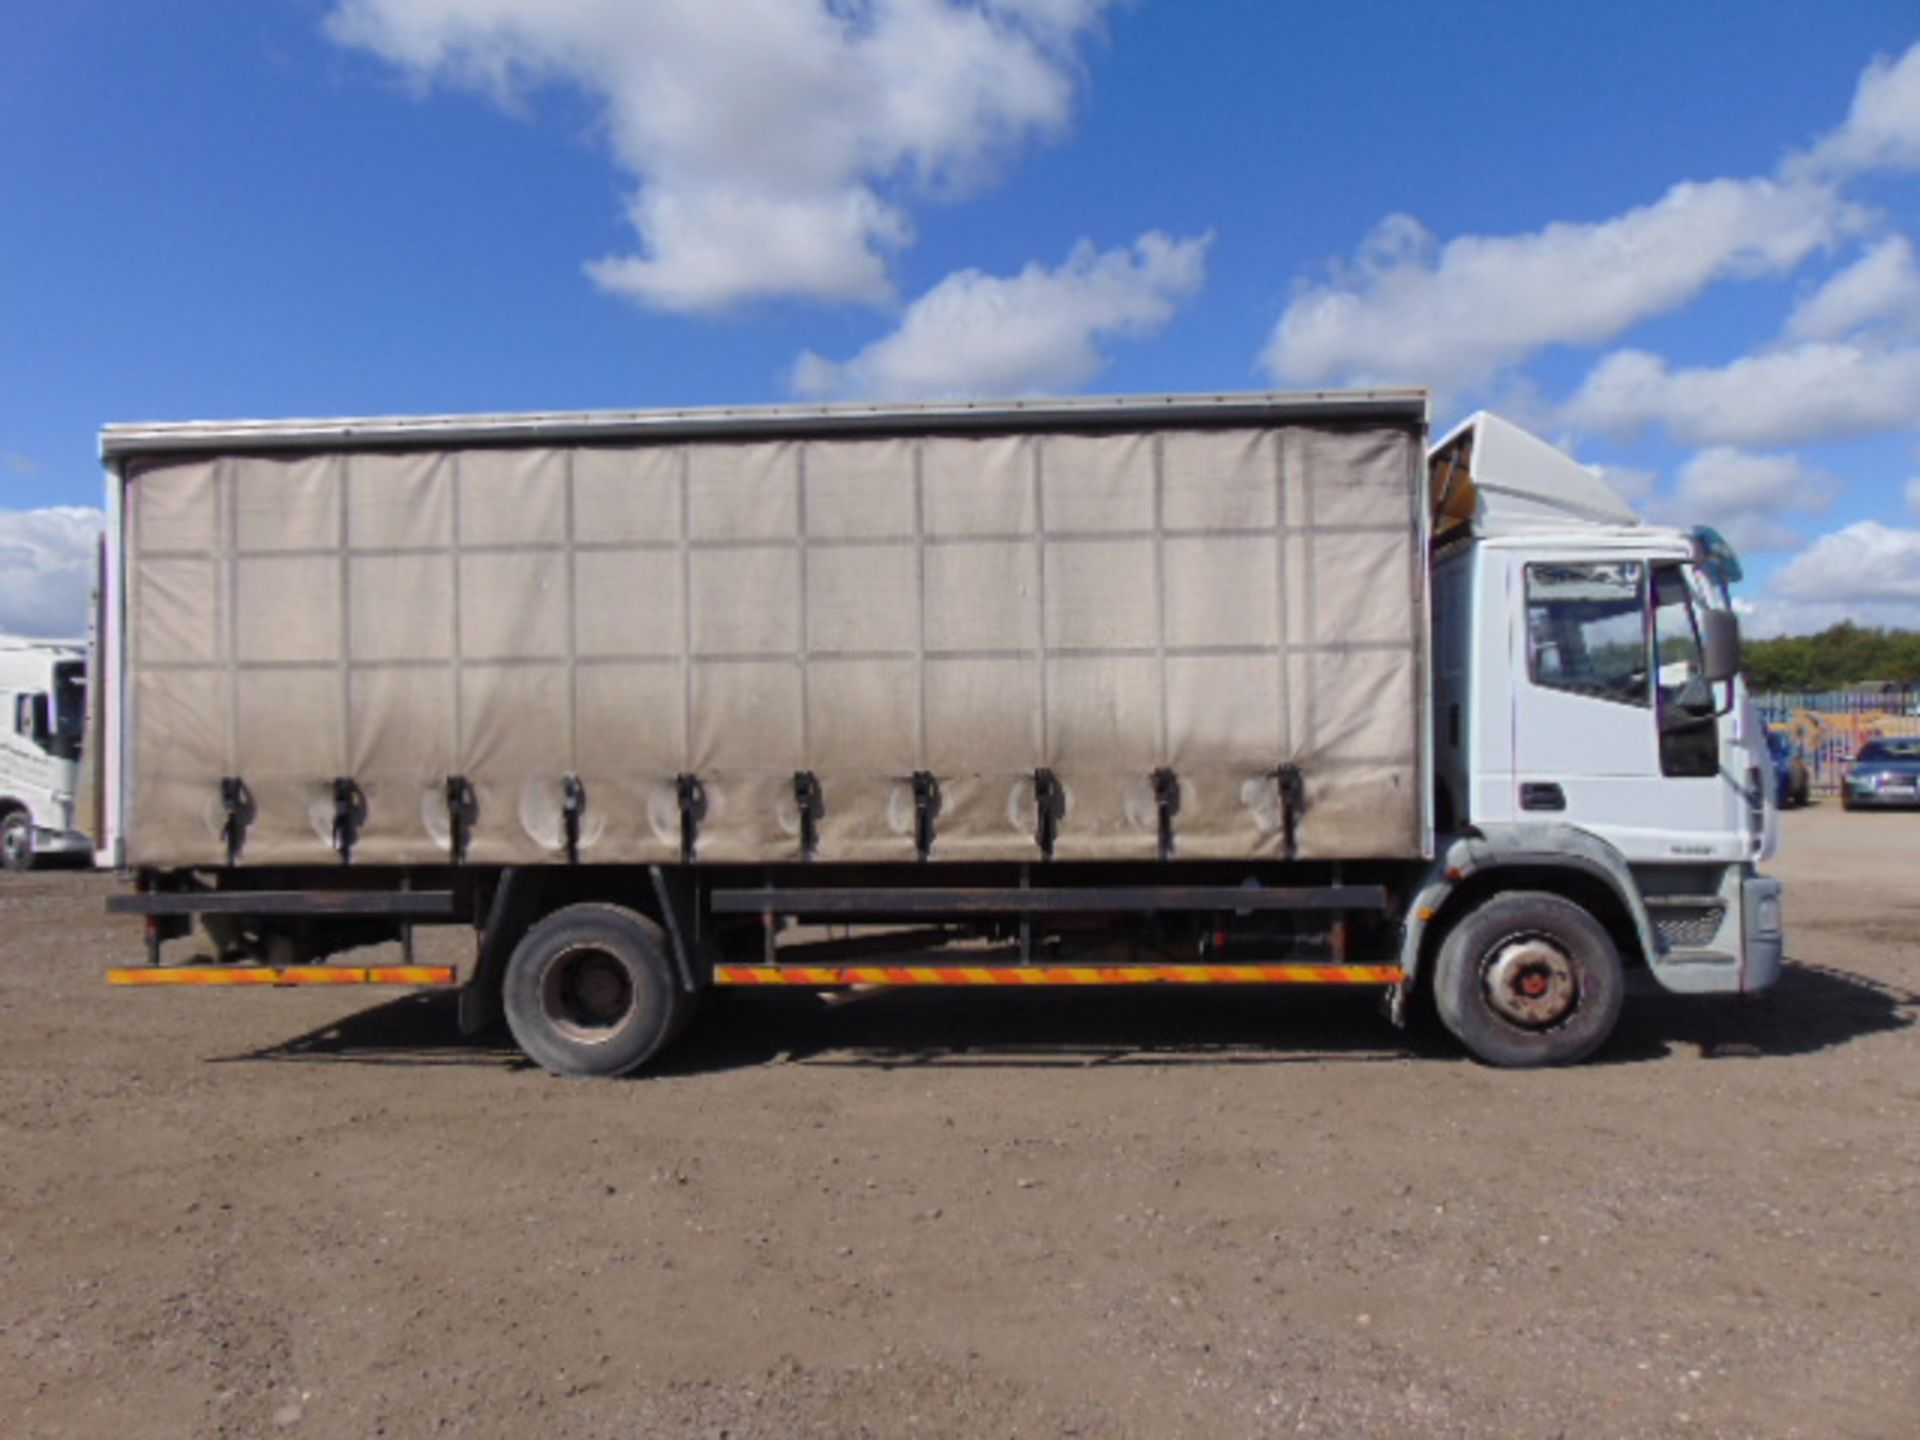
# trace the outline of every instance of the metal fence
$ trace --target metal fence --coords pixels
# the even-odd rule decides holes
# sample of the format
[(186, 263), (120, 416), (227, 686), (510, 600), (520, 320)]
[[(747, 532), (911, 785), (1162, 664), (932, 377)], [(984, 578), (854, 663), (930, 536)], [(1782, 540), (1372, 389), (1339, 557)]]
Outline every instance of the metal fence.
[(1754, 700), (1765, 721), (1789, 735), (1809, 767), (1814, 792), (1837, 794), (1846, 770), (1862, 743), (1881, 736), (1920, 735), (1920, 690), (1879, 689), (1863, 691), (1761, 693)]

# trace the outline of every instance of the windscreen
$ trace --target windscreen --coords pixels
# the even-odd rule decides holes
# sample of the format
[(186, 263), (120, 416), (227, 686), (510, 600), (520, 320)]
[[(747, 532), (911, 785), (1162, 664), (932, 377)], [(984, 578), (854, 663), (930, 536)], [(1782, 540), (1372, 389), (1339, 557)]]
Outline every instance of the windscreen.
[(64, 759), (77, 759), (80, 755), (86, 720), (86, 682), (84, 662), (76, 661), (58, 663), (54, 668), (50, 749), (53, 754)]

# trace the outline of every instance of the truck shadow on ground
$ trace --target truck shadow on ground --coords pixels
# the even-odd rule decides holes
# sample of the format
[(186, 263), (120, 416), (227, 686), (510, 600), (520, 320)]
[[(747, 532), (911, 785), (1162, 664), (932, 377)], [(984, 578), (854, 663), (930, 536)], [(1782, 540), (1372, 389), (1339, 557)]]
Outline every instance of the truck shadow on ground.
[[(1012, 1068), (1075, 1068), (1099, 1065), (1248, 1065), (1462, 1061), (1460, 1049), (1430, 1020), (1397, 1032), (1370, 996), (1345, 991), (1170, 989), (1046, 992), (883, 990), (824, 996), (809, 992), (731, 992), (710, 997), (688, 1031), (648, 1074), (665, 1079), (779, 1063), (882, 1068), (967, 1065)], [(1638, 986), (1614, 1037), (1593, 1064), (1640, 1063), (1676, 1055), (1721, 1058), (1808, 1054), (1910, 1026), (1920, 1012), (1920, 995), (1829, 968), (1789, 961), (1777, 989), (1760, 997), (1676, 997)], [(472, 1039), (459, 1036), (451, 995), (426, 993), (390, 1001), (270, 1046), (219, 1058), (219, 1063), (277, 1062), (528, 1067), (504, 1032)]]
[(1631, 992), (1617, 1032), (1597, 1061), (1601, 1063), (1652, 1059), (1675, 1053), (1693, 1053), (1707, 1059), (1818, 1053), (1875, 1034), (1910, 1028), (1920, 1017), (1920, 993), (1831, 967), (1788, 959), (1773, 990), (1752, 996), (1674, 996), (1653, 989), (1651, 980)]

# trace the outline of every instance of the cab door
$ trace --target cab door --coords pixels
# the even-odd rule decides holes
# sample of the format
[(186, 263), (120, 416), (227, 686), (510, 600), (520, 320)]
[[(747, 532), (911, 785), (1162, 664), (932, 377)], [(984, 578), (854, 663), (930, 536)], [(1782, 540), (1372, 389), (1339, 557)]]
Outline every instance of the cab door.
[(1750, 718), (1735, 711), (1733, 680), (1713, 681), (1708, 674), (1703, 615), (1716, 604), (1710, 583), (1697, 566), (1667, 561), (1651, 566), (1651, 588), (1656, 720), (1662, 777), (1669, 782), (1666, 814), (1674, 831), (1668, 842), (1672, 857), (1704, 855), (1727, 859), (1748, 859), (1747, 811), (1764, 814), (1764, 770), (1750, 746), (1761, 742), (1757, 733), (1741, 733)]
[(0, 720), (0, 791), (25, 804), (36, 823), (42, 823), (54, 788), (55, 762), (47, 748), (50, 697), (43, 692), (14, 691), (0, 693), (5, 702), (5, 715)]
[[(1729, 811), (1718, 759), (1719, 735), (1713, 690), (1702, 682), (1701, 647), (1682, 568), (1641, 559), (1532, 561), (1522, 566), (1520, 624), (1513, 629), (1515, 818), (1569, 823), (1605, 838), (1630, 860), (1741, 859), (1737, 810)], [(1683, 701), (1702, 713), (1680, 714)]]

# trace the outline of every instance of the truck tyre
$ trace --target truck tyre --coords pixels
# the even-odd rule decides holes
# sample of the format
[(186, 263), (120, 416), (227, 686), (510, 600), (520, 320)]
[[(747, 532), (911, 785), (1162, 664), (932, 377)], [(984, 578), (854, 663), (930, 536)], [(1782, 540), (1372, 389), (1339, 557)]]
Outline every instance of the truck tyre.
[(1583, 1059), (1604, 1043), (1616, 1025), (1623, 998), (1623, 966), (1613, 939), (1588, 911), (1564, 898), (1546, 892), (1515, 892), (1491, 898), (1461, 919), (1448, 934), (1437, 956), (1433, 997), (1443, 1023), (1474, 1057), (1491, 1065), (1516, 1068), (1567, 1064)]
[(510, 1031), (523, 1053), (553, 1074), (572, 1077), (611, 1077), (632, 1072), (655, 1055), (676, 1034), (689, 997), (679, 988), (661, 927), (631, 910), (604, 904), (578, 904), (556, 911), (531, 927), (512, 952), (503, 978), (503, 1007)]
[(33, 869), (35, 862), (32, 820), (27, 810), (17, 808), (8, 811), (0, 819), (0, 865), (11, 871), (27, 871)]

